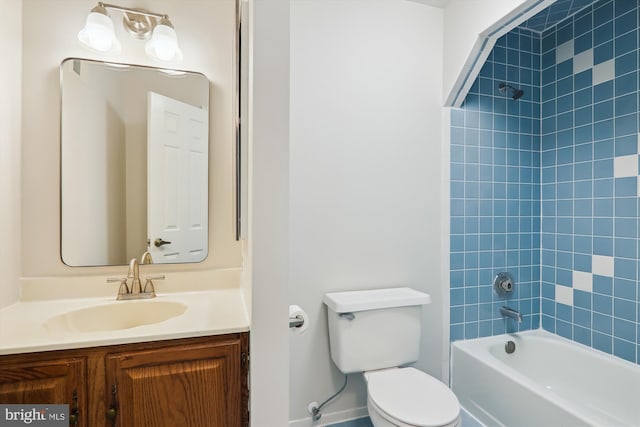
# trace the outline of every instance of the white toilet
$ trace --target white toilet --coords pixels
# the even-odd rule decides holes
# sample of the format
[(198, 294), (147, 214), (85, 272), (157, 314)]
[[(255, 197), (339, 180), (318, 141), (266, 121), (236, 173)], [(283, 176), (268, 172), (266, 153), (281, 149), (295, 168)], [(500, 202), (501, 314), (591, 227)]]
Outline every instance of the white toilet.
[(421, 306), (430, 303), (430, 295), (408, 288), (385, 289), (327, 293), (323, 299), (328, 308), (328, 321), (332, 360), (343, 373), (363, 372), (367, 383), (367, 398), (369, 415), (375, 427), (458, 427), (460, 423), (460, 405), (454, 393), (443, 383), (418, 369), (402, 366), (417, 361), (420, 347), (421, 315)]

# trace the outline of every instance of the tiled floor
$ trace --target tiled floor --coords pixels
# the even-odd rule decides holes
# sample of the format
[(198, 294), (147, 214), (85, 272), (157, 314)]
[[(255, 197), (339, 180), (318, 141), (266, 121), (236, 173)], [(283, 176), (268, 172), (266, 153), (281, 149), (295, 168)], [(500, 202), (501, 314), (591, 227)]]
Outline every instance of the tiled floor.
[[(326, 427), (373, 427), (372, 423), (368, 417), (364, 417), (366, 418), (361, 418), (347, 421), (331, 425)], [(471, 416), (463, 409), (461, 414), (462, 420), (461, 427), (486, 427)]]
[(328, 427), (373, 427), (369, 417), (363, 417), (365, 418), (354, 419), (356, 420), (351, 420), (327, 426)]

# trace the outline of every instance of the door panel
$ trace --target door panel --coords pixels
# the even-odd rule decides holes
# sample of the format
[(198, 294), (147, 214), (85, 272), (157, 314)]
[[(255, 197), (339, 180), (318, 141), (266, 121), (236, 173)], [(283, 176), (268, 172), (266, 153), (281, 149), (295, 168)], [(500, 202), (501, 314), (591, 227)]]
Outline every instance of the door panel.
[[(201, 262), (207, 256), (208, 230), (208, 175), (207, 171), (208, 157), (208, 111), (153, 92), (149, 92), (148, 106), (148, 226), (149, 250), (152, 254), (154, 263), (172, 262)], [(169, 243), (157, 248), (154, 243), (157, 238)]]

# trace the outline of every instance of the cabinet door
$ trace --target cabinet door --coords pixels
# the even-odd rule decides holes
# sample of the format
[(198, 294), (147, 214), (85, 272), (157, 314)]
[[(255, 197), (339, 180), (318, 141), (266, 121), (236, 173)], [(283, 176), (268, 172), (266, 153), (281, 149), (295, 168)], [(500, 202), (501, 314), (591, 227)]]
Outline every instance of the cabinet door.
[(80, 412), (77, 425), (81, 425), (86, 402), (86, 393), (84, 387), (84, 381), (86, 365), (85, 360), (81, 358), (64, 358), (48, 360), (40, 360), (27, 358), (21, 361), (11, 355), (0, 360), (0, 403), (5, 404), (68, 404), (71, 412), (75, 409)]
[(209, 343), (193, 344), (118, 353), (107, 355), (107, 396), (111, 395), (114, 385), (116, 392), (112, 404), (116, 405), (115, 427), (241, 427), (242, 410), (241, 371), (241, 344), (239, 339), (221, 340)]

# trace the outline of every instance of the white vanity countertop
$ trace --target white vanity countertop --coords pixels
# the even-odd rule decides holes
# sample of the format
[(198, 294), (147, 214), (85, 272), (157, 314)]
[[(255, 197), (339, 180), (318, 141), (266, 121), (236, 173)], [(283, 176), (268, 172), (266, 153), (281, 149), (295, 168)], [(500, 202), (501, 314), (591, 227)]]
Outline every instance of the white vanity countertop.
[(186, 311), (180, 315), (161, 322), (124, 329), (84, 332), (73, 332), (47, 326), (47, 322), (53, 317), (90, 307), (103, 305), (128, 303), (128, 301), (115, 301), (114, 297), (103, 297), (34, 301), (22, 301), (0, 310), (0, 355), (75, 348), (80, 348), (149, 341), (205, 336), (249, 331), (249, 318), (241, 290), (236, 288), (201, 291), (170, 293), (158, 293), (156, 298), (145, 300), (152, 303), (166, 301), (182, 303), (186, 306)]

